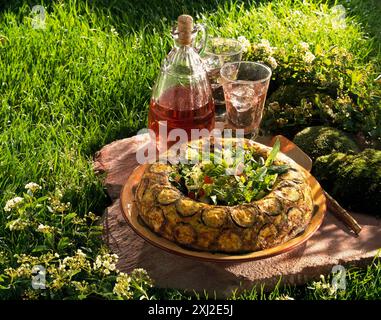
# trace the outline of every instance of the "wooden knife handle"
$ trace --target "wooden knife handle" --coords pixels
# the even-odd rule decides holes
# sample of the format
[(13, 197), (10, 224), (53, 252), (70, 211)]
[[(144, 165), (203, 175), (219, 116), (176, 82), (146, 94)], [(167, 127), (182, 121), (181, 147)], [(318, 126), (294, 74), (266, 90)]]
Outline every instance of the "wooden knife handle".
[(361, 227), (355, 219), (343, 208), (340, 205), (336, 200), (325, 191), (324, 192), (324, 193), (328, 201), (327, 202), (328, 207), (332, 213), (334, 213), (336, 217), (340, 220), (353, 231), (354, 231), (357, 236), (361, 231), (362, 229)]

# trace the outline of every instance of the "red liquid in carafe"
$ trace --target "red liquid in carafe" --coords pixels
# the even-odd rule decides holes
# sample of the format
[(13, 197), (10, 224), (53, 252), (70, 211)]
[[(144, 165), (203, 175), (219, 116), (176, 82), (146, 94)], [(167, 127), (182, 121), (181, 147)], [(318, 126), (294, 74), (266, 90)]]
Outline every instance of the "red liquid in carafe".
[[(153, 97), (151, 100), (148, 118), (148, 125), (149, 129), (153, 130), (156, 136), (156, 141), (159, 141), (159, 121), (167, 121), (167, 137), (171, 129), (181, 128), (185, 130), (188, 136), (189, 141), (191, 138), (191, 129), (206, 129), (210, 131), (214, 128), (214, 104), (212, 98), (208, 101), (200, 101), (197, 96), (191, 94), (190, 88), (180, 86), (176, 86), (166, 90), (159, 98), (157, 102)], [(168, 142), (168, 146), (174, 143), (176, 142)]]

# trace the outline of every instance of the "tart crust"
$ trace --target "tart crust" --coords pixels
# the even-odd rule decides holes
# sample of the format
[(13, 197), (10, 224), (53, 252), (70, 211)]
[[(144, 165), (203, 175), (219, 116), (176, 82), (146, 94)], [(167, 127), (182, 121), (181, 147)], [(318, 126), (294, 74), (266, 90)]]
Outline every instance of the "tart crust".
[[(279, 175), (272, 191), (260, 200), (233, 206), (218, 206), (198, 202), (184, 195), (169, 182), (168, 176), (173, 170), (171, 165), (158, 162), (148, 165), (136, 190), (135, 197), (138, 213), (147, 226), (154, 232), (182, 246), (197, 250), (212, 252), (239, 253), (250, 252), (269, 248), (283, 243), (293, 238), (307, 227), (312, 217), (313, 205), (311, 190), (304, 173), (294, 161), (279, 152), (275, 160), (275, 164), (286, 164), (291, 167), (286, 173)], [(250, 146), (255, 148), (255, 152), (267, 157), (271, 149), (260, 144), (250, 142)]]

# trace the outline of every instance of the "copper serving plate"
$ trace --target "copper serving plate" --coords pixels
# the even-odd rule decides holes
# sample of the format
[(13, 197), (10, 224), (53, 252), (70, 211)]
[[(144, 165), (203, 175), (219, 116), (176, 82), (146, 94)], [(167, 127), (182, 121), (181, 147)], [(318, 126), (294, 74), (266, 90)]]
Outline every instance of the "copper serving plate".
[[(262, 259), (290, 251), (307, 241), (318, 229), (322, 223), (326, 212), (326, 199), (323, 191), (316, 179), (306, 170), (302, 167), (298, 165), (300, 169), (304, 171), (312, 191), (312, 195), (314, 207), (314, 213), (310, 223), (302, 234), (280, 245), (268, 249), (242, 254), (229, 254), (205, 252), (188, 249), (182, 247), (152, 232), (142, 221), (139, 217), (137, 207), (136, 209), (134, 198), (134, 191), (142, 176), (147, 166), (148, 165), (140, 165), (135, 169), (122, 189), (120, 196), (120, 202), (123, 215), (127, 222), (136, 233), (144, 239), (153, 245), (168, 252), (182, 256), (206, 261), (221, 262), (238, 262)], [(291, 157), (297, 162), (308, 163), (308, 157), (303, 159), (297, 159), (302, 158), (304, 154), (298, 152)], [(282, 136), (281, 143), (281, 150), (286, 150), (287, 143), (287, 139)], [(272, 145), (273, 139), (269, 139), (267, 145)]]

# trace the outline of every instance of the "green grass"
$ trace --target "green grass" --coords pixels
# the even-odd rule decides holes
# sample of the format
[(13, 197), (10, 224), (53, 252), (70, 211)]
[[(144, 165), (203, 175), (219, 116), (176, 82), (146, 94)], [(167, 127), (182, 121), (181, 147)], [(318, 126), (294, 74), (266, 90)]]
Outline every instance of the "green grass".
[[(208, 24), (211, 34), (234, 37), (244, 34), (253, 44), (267, 38), (273, 46), (283, 50), (277, 52), (278, 65), (273, 83), (299, 82), (314, 83), (315, 77), (320, 76), (336, 89), (355, 97), (357, 104), (351, 107), (349, 121), (338, 116), (337, 125), (350, 130), (363, 131), (374, 136), (379, 132), (380, 88), (372, 81), (380, 71), (380, 35), (377, 23), (381, 10), (377, 0), (343, 2), (351, 8), (346, 29), (335, 29), (329, 17), (330, 5), (317, 1), (262, 1), (262, 5), (251, 1), (183, 1), (179, 0), (161, 1), (92, 1), (87, 4), (83, 1), (46, 1), (46, 29), (37, 30), (32, 28), (31, 7), (36, 1), (20, 1), (0, 5), (0, 80), (0, 248), (10, 252), (9, 265), (18, 264), (12, 254), (21, 253), (20, 245), (12, 238), (6, 237), (7, 214), (2, 209), (8, 199), (23, 191), (24, 185), (31, 181), (39, 183), (48, 191), (62, 190), (65, 201), (71, 201), (74, 210), (82, 215), (90, 211), (100, 214), (109, 202), (101, 183), (101, 179), (94, 174), (92, 167), (92, 155), (104, 145), (116, 139), (131, 136), (146, 125), (147, 109), (152, 87), (162, 61), (172, 46), (169, 31), (177, 16), (184, 12), (196, 16), (198, 20)], [(301, 41), (309, 42), (313, 52), (324, 52), (310, 72), (286, 61), (293, 55), (293, 48)], [(334, 47), (340, 48), (339, 56), (344, 54), (353, 56), (350, 66), (329, 67), (331, 56), (324, 60), (324, 53)], [(364, 297), (379, 293), (371, 284), (362, 280), (353, 284), (353, 289), (347, 298)], [(373, 267), (368, 271), (354, 271), (353, 275), (373, 276), (378, 274), (380, 267)], [(304, 298), (314, 298), (308, 289), (302, 289)], [(256, 54), (250, 51), (245, 58), (254, 59)], [(240, 297), (251, 298), (253, 294), (249, 293)]]
[[(333, 285), (333, 275), (324, 276), (303, 286), (298, 286), (282, 285), (280, 278), (278, 283), (274, 289), (270, 291), (264, 286), (259, 285), (249, 290), (238, 290), (233, 292), (227, 299), (234, 300), (330, 300), (378, 300), (381, 296), (381, 263), (379, 259), (375, 259), (365, 268), (349, 268), (346, 270), (345, 283), (345, 290), (340, 289), (334, 290)], [(216, 293), (201, 293), (178, 291), (180, 290), (155, 290), (153, 298), (172, 299), (176, 300), (183, 299), (198, 299), (196, 300), (216, 299)]]

